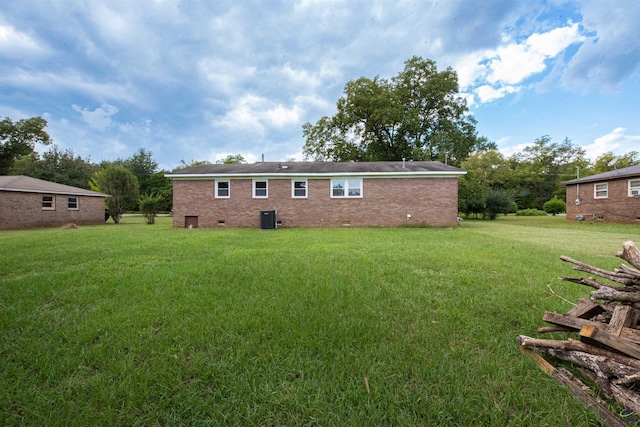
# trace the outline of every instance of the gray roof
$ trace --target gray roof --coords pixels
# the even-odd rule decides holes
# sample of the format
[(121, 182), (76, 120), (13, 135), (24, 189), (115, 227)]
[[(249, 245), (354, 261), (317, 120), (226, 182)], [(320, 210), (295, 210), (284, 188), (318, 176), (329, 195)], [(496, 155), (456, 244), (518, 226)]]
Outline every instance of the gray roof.
[(390, 162), (261, 162), (250, 164), (204, 164), (175, 171), (165, 176), (176, 179), (182, 178), (211, 177), (215, 176), (232, 177), (268, 176), (281, 177), (307, 176), (311, 177), (334, 176), (454, 176), (467, 174), (464, 170), (435, 161), (394, 161)]
[(111, 197), (108, 195), (76, 187), (60, 184), (25, 176), (20, 175), (18, 176), (0, 176), (0, 191), (26, 192), (81, 196), (102, 197)]
[(600, 181), (604, 181), (627, 178), (640, 177), (640, 165), (636, 165), (628, 167), (611, 171), (589, 176), (564, 182), (561, 184), (568, 185), (579, 184), (583, 183)]

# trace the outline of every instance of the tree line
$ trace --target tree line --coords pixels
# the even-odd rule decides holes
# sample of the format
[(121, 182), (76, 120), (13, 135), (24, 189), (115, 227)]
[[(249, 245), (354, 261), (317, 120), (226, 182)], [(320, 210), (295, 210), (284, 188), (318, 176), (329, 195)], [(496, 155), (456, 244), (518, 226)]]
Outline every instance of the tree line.
[[(302, 127), (304, 139), (303, 153), (307, 159), (317, 161), (424, 161), (439, 161), (465, 169), (468, 173), (459, 180), (459, 210), (461, 214), (495, 218), (498, 214), (526, 210), (561, 211), (565, 196), (565, 188), (562, 182), (640, 163), (640, 154), (634, 150), (617, 158), (610, 151), (592, 162), (586, 156), (585, 150), (565, 138), (561, 143), (553, 142), (550, 136), (542, 136), (518, 153), (507, 158), (499, 152), (496, 144), (477, 134), (475, 119), (469, 112), (465, 99), (459, 95), (457, 73), (450, 68), (438, 72), (435, 61), (414, 57), (405, 62), (404, 69), (391, 79), (361, 77), (346, 84), (342, 97), (336, 102), (336, 114), (319, 118), (315, 124), (305, 123)], [(129, 157), (95, 163), (74, 154), (72, 150), (61, 150), (53, 144), (45, 129), (47, 122), (40, 116), (13, 122), (9, 117), (0, 121), (0, 175), (23, 175), (111, 194), (107, 208), (114, 221), (118, 222), (121, 214), (127, 210), (140, 210), (152, 223), (156, 212), (172, 210), (172, 185), (153, 159), (151, 152), (142, 148)], [(217, 163), (245, 163), (244, 158), (240, 154), (228, 156)], [(178, 169), (208, 162), (182, 160)], [(33, 149), (37, 143), (50, 146), (41, 156)]]

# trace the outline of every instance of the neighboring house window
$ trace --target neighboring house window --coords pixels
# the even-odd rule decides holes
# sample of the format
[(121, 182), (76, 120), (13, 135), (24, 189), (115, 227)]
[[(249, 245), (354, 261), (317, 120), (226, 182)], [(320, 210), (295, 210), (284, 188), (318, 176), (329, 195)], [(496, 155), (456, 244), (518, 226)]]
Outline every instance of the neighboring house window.
[(298, 180), (294, 179), (293, 181), (292, 179), (292, 197), (295, 198), (307, 198), (307, 186), (308, 182), (306, 179)]
[(594, 198), (607, 198), (608, 196), (608, 183), (604, 183), (602, 184), (595, 184), (594, 189)]
[(68, 211), (69, 210), (77, 210), (79, 209), (78, 204), (78, 198), (76, 197), (68, 197), (67, 202)]
[(332, 179), (331, 182), (332, 191), (330, 196), (334, 198), (351, 197), (358, 198), (362, 197), (362, 179)]
[(42, 196), (42, 210), (55, 210), (55, 196)]
[(640, 179), (636, 179), (638, 180), (629, 180), (629, 196), (640, 196)]
[(256, 198), (267, 198), (268, 196), (268, 181), (266, 180), (253, 180), (253, 197)]
[(215, 183), (215, 197), (218, 198), (229, 198), (230, 196), (230, 181), (226, 180), (216, 180)]

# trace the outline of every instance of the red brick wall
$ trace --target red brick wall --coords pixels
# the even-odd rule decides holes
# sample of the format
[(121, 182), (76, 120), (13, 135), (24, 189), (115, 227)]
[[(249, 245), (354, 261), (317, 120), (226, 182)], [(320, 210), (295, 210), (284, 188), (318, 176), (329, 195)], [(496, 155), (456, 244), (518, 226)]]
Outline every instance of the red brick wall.
[(42, 196), (46, 194), (13, 192), (0, 192), (0, 230), (48, 227), (59, 226), (69, 223), (80, 225), (95, 225), (104, 224), (105, 208), (104, 197), (98, 197), (78, 196), (78, 210), (68, 210), (67, 205), (68, 195), (54, 195), (56, 201), (55, 210), (42, 210)]
[(218, 199), (214, 198), (214, 180), (174, 180), (173, 185), (173, 226), (185, 227), (185, 216), (198, 216), (198, 227), (260, 227), (260, 210), (276, 210), (280, 227), (398, 226), (404, 224), (425, 223), (432, 226), (451, 226), (457, 224), (457, 210), (458, 180), (454, 178), (363, 178), (362, 198), (330, 198), (330, 179), (308, 179), (308, 198), (291, 198), (291, 179), (268, 179), (268, 199), (252, 199), (252, 179), (233, 179), (230, 183), (230, 199)]
[[(576, 215), (583, 215), (586, 220), (600, 219), (609, 222), (632, 223), (640, 222), (640, 196), (628, 197), (628, 179), (615, 180), (590, 183), (584, 183), (579, 185), (579, 193), (581, 202), (578, 207), (575, 203), (578, 187), (577, 185), (568, 185), (566, 193), (567, 213), (567, 219), (572, 220), (576, 220)], [(605, 199), (594, 199), (594, 188), (596, 184), (608, 182), (608, 197)]]

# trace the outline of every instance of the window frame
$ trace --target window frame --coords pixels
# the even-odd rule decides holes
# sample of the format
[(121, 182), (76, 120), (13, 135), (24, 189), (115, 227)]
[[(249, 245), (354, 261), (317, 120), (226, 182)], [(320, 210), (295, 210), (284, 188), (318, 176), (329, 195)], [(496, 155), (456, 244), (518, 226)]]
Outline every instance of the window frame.
[[(363, 198), (363, 178), (332, 178), (330, 182), (330, 197), (342, 199), (347, 198)], [(343, 195), (335, 195), (336, 183), (340, 181), (344, 182)], [(354, 195), (350, 194), (351, 192), (357, 189), (359, 194)], [(358, 182), (357, 186), (352, 186), (353, 182)]]
[[(216, 179), (215, 181), (215, 185), (214, 194), (215, 198), (225, 199), (230, 198), (230, 180), (228, 179)], [(227, 185), (227, 194), (226, 196), (222, 195), (220, 195), (220, 189), (219, 184), (222, 183), (226, 183)]]
[[(265, 199), (268, 198), (268, 179), (253, 179), (252, 182), (252, 194), (253, 198)], [(264, 188), (257, 188), (256, 184), (258, 183), (262, 183), (262, 182), (266, 183)], [(264, 190), (265, 195), (257, 195), (257, 190)]]
[[(594, 199), (604, 199), (608, 198), (608, 183), (595, 183), (594, 186)], [(598, 189), (599, 186), (604, 186), (604, 189)], [(604, 195), (598, 195), (598, 193), (601, 193), (604, 192)]]
[[(629, 179), (628, 182), (628, 197), (636, 197), (640, 196), (640, 178), (636, 179)], [(634, 195), (633, 196), (632, 191), (638, 191), (638, 195)], [(632, 184), (635, 183), (635, 185)]]
[[(52, 211), (56, 209), (56, 199), (55, 195), (42, 195), (41, 204), (42, 210), (48, 210)], [(45, 198), (49, 198), (52, 200), (46, 200), (45, 202)], [(45, 206), (46, 203), (49, 206)]]
[[(79, 197), (75, 196), (68, 196), (67, 199), (67, 209), (70, 210), (79, 210)], [(72, 208), (72, 204), (76, 206)], [(72, 199), (74, 200), (72, 203)]]
[[(294, 198), (308, 198), (308, 179), (304, 178), (305, 179), (292, 179), (291, 182), (291, 197)], [(299, 188), (296, 188), (296, 183), (304, 183), (304, 187), (303, 189)], [(304, 195), (296, 195), (296, 190), (304, 190)]]

